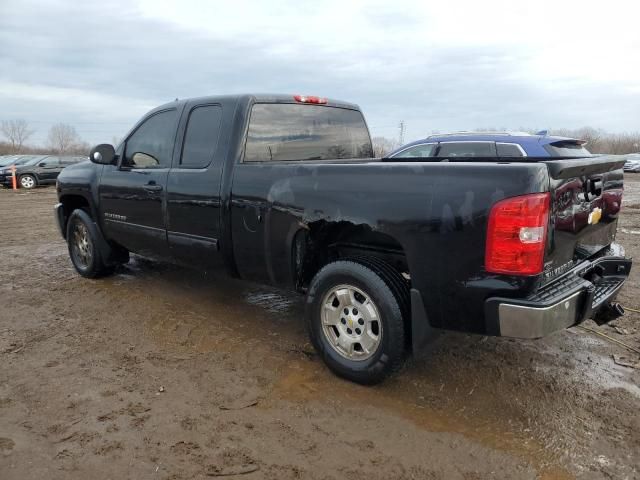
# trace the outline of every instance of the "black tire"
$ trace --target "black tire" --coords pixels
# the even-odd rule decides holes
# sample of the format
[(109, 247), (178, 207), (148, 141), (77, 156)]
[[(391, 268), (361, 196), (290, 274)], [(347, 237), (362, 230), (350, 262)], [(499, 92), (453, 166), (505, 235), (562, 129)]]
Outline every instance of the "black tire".
[[(305, 315), (311, 342), (329, 368), (339, 376), (360, 384), (375, 384), (380, 382), (402, 365), (405, 351), (405, 329), (400, 297), (398, 285), (390, 285), (391, 280), (387, 274), (377, 272), (372, 268), (355, 261), (336, 261), (325, 266), (316, 275), (312, 281), (307, 295)], [(375, 351), (364, 359), (349, 359), (335, 347), (323, 326), (323, 311), (326, 298), (337, 288), (344, 285), (352, 286), (361, 291), (372, 301), (379, 314), (381, 337)], [(340, 332), (334, 329), (338, 338)]]
[(37, 180), (34, 175), (26, 174), (19, 177), (18, 182), (20, 188), (28, 189), (32, 189), (36, 187), (38, 184)]
[(72, 212), (67, 223), (67, 228), (66, 233), (69, 255), (76, 271), (82, 276), (88, 278), (99, 278), (113, 273), (113, 267), (105, 262), (104, 255), (104, 250), (100, 244), (101, 239), (97, 227), (86, 212), (80, 209), (77, 209)]

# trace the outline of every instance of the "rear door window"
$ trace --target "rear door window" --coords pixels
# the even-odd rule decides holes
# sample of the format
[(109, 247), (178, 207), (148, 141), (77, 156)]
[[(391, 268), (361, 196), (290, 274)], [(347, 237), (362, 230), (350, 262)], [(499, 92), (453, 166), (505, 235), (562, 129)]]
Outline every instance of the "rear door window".
[(442, 157), (496, 157), (497, 155), (495, 142), (475, 142), (467, 141), (465, 142), (448, 142), (440, 144), (437, 156)]
[(182, 154), (180, 164), (181, 168), (205, 168), (211, 163), (218, 143), (222, 113), (222, 108), (218, 105), (197, 106), (190, 112), (185, 135)]
[(244, 162), (274, 161), (292, 161), (370, 158), (374, 155), (368, 130), (361, 112), (349, 109), (315, 105), (293, 104), (255, 104), (252, 109), (247, 137)]

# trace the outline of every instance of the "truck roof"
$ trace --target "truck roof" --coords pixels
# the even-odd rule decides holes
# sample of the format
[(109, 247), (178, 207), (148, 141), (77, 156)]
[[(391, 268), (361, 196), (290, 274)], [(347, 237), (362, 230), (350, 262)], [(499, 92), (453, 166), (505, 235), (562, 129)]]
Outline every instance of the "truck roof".
[[(178, 104), (195, 101), (199, 102), (208, 103), (224, 100), (234, 100), (259, 103), (299, 103), (294, 98), (294, 94), (280, 94), (258, 93), (246, 93), (244, 94), (222, 95), (215, 95), (195, 97), (180, 99), (175, 100), (159, 106), (152, 110), (159, 110)], [(323, 97), (321, 98), (327, 102), (322, 105), (345, 108), (361, 111), (358, 105), (340, 100)]]

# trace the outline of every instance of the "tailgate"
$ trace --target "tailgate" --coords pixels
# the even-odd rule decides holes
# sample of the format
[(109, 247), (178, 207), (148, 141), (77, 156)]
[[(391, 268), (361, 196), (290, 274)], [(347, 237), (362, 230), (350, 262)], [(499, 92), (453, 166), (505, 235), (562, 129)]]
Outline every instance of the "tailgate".
[(601, 156), (597, 157), (552, 160), (544, 161), (548, 168), (550, 180), (551, 204), (550, 230), (543, 274), (545, 281), (550, 280), (562, 274), (581, 261), (595, 256), (612, 243), (615, 237), (618, 216), (621, 205), (623, 190), (623, 173), (622, 168), (625, 162), (625, 156)]

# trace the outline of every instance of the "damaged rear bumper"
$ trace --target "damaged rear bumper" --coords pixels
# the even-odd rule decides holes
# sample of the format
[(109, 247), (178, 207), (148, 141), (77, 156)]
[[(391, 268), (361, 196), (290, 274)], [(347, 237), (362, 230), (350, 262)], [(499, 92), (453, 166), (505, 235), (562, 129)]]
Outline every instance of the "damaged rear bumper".
[(604, 256), (595, 260), (584, 262), (552, 283), (541, 288), (534, 294), (524, 299), (502, 298), (496, 297), (487, 299), (485, 303), (485, 316), (488, 332), (495, 335), (527, 339), (539, 338), (577, 324), (589, 318), (597, 318), (611, 312), (610, 305), (627, 279), (633, 261), (622, 256)]

